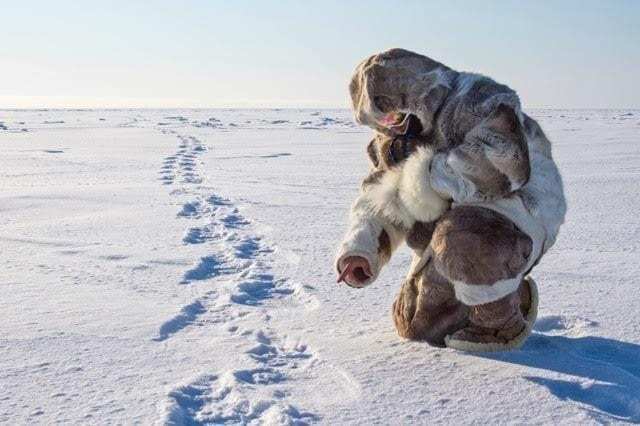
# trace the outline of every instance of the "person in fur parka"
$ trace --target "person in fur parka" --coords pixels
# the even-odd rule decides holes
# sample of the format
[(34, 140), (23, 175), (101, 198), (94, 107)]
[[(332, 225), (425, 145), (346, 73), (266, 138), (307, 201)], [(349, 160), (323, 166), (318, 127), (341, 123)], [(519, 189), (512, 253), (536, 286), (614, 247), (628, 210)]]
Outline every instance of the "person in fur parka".
[(373, 282), (396, 248), (404, 241), (415, 251), (414, 261), (393, 305), (393, 318), (398, 334), (407, 338), (426, 341), (433, 345), (478, 351), (503, 350), (520, 346), (530, 333), (537, 314), (537, 286), (528, 274), (555, 241), (566, 210), (561, 178), (551, 155), (550, 143), (537, 123), (521, 111), (519, 99), (513, 90), (484, 76), (455, 71), (425, 56), (401, 49), (393, 49), (370, 57), (358, 66), (350, 84), (350, 91), (356, 120), (375, 129), (375, 136), (367, 150), (373, 167), (352, 207), (349, 228), (337, 254), (336, 265), (340, 280), (353, 287), (364, 287)]

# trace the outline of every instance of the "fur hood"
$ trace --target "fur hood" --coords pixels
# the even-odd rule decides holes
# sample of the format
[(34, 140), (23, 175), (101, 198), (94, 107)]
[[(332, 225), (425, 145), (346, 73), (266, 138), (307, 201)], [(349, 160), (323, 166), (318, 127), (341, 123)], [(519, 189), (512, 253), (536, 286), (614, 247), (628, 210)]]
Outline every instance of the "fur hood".
[(378, 124), (384, 115), (391, 111), (412, 112), (420, 118), (425, 133), (429, 131), (435, 114), (451, 90), (451, 85), (457, 73), (446, 66), (425, 56), (402, 49), (392, 49), (387, 51), (371, 56), (359, 64), (350, 82), (349, 89), (356, 121), (361, 124), (369, 126), (382, 133), (389, 135), (388, 129)]

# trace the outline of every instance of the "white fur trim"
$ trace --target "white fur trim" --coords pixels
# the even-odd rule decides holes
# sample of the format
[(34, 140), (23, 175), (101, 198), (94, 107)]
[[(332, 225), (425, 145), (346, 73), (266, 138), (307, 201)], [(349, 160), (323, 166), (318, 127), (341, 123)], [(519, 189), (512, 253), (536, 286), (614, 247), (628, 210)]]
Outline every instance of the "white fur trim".
[(378, 253), (379, 245), (379, 238), (383, 231), (387, 233), (390, 241), (392, 251), (396, 249), (403, 239), (403, 235), (391, 226), (388, 226), (370, 206), (370, 200), (366, 197), (367, 193), (362, 193), (355, 201), (351, 208), (350, 221), (349, 227), (336, 256), (335, 266), (338, 273), (342, 271), (342, 263), (345, 258), (349, 256), (359, 256), (365, 258), (369, 263), (373, 276), (361, 286), (365, 286), (375, 281), (384, 263), (387, 259), (381, 259)]
[(343, 262), (346, 258), (352, 256), (359, 256), (364, 258), (368, 261), (371, 268), (372, 276), (364, 282), (360, 283), (348, 283), (348, 285), (358, 288), (362, 288), (367, 286), (376, 280), (379, 272), (378, 261), (377, 257), (372, 256), (371, 253), (363, 251), (349, 251), (341, 254), (337, 259), (335, 263), (337, 273), (340, 274), (344, 268)]
[(345, 258), (349, 256), (357, 256), (364, 257), (369, 263), (373, 276), (367, 281), (366, 285), (372, 282), (376, 279), (380, 269), (379, 258), (377, 253), (378, 247), (378, 239), (383, 229), (381, 225), (372, 220), (368, 221), (357, 220), (362, 217), (356, 217), (352, 223), (338, 251), (336, 258), (335, 266), (338, 273), (342, 272), (342, 263)]
[(430, 222), (440, 217), (448, 208), (448, 203), (431, 188), (430, 181), (430, 162), (433, 156), (432, 150), (425, 147), (419, 147), (417, 151), (408, 158), (402, 168), (402, 172), (400, 180), (399, 197), (406, 208), (416, 221)]
[(377, 215), (386, 218), (390, 221), (406, 228), (410, 228), (414, 221), (410, 214), (398, 200), (398, 189), (401, 176), (399, 169), (391, 169), (384, 173), (379, 182), (369, 187), (366, 192), (362, 195), (373, 215)]
[(567, 209), (561, 177), (554, 160), (543, 153), (546, 149), (543, 138), (531, 138), (529, 142), (529, 154), (532, 172), (529, 180), (525, 186), (520, 189), (524, 203), (531, 216), (541, 223), (546, 232), (546, 240), (543, 253), (547, 251), (555, 242), (560, 226), (564, 221)]
[(440, 217), (448, 208), (448, 202), (431, 188), (429, 171), (431, 159), (433, 155), (432, 150), (426, 147), (419, 147), (405, 162), (402, 166), (391, 169), (385, 172), (378, 183), (372, 185), (362, 194), (363, 200), (367, 202), (376, 215), (386, 218), (392, 222), (407, 229), (411, 228), (416, 221), (430, 222)]
[(508, 279), (499, 281), (491, 285), (479, 285), (469, 284), (459, 281), (453, 281), (456, 298), (466, 305), (471, 306), (486, 304), (500, 299), (517, 290), (521, 280), (520, 273), (516, 278)]
[(531, 277), (526, 277), (525, 280), (529, 286), (531, 297), (531, 305), (529, 310), (524, 319), (526, 324), (524, 330), (516, 337), (507, 343), (479, 343), (453, 339), (449, 336), (445, 336), (445, 344), (447, 347), (463, 351), (478, 352), (490, 352), (503, 351), (520, 348), (532, 332), (538, 314), (539, 296), (537, 285)]

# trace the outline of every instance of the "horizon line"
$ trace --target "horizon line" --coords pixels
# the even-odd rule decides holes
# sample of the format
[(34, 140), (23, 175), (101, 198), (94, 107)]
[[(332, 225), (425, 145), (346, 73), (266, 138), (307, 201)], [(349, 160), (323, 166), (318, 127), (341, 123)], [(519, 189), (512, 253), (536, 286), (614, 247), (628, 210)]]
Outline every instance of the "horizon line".
[[(220, 106), (202, 107), (198, 106), (180, 107), (173, 107), (169, 106), (165, 107), (134, 106), (118, 107), (105, 106), (93, 107), (61, 107), (57, 106), (53, 107), (41, 106), (36, 107), (10, 107), (4, 108), (0, 107), (0, 111), (78, 111), (107, 110), (115, 111), (120, 110), (273, 110), (350, 110), (350, 107), (306, 106), (262, 106), (258, 107), (240, 106)], [(524, 110), (623, 110), (640, 110), (640, 106), (634, 107), (615, 106), (607, 107), (576, 107), (554, 106), (538, 106), (522, 108)]]

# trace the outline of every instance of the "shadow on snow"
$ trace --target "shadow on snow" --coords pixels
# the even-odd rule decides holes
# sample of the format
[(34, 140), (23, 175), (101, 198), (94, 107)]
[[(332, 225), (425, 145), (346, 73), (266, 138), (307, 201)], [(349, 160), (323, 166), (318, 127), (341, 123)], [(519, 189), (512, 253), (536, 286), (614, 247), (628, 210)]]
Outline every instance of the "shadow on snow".
[(608, 422), (613, 420), (640, 423), (640, 345), (601, 337), (591, 336), (573, 338), (562, 336), (551, 336), (534, 332), (529, 338), (521, 350), (504, 353), (475, 354), (480, 357), (574, 376), (579, 380), (552, 379), (539, 376), (525, 376), (526, 380), (546, 387), (553, 395), (562, 400), (579, 403), (597, 420)]

